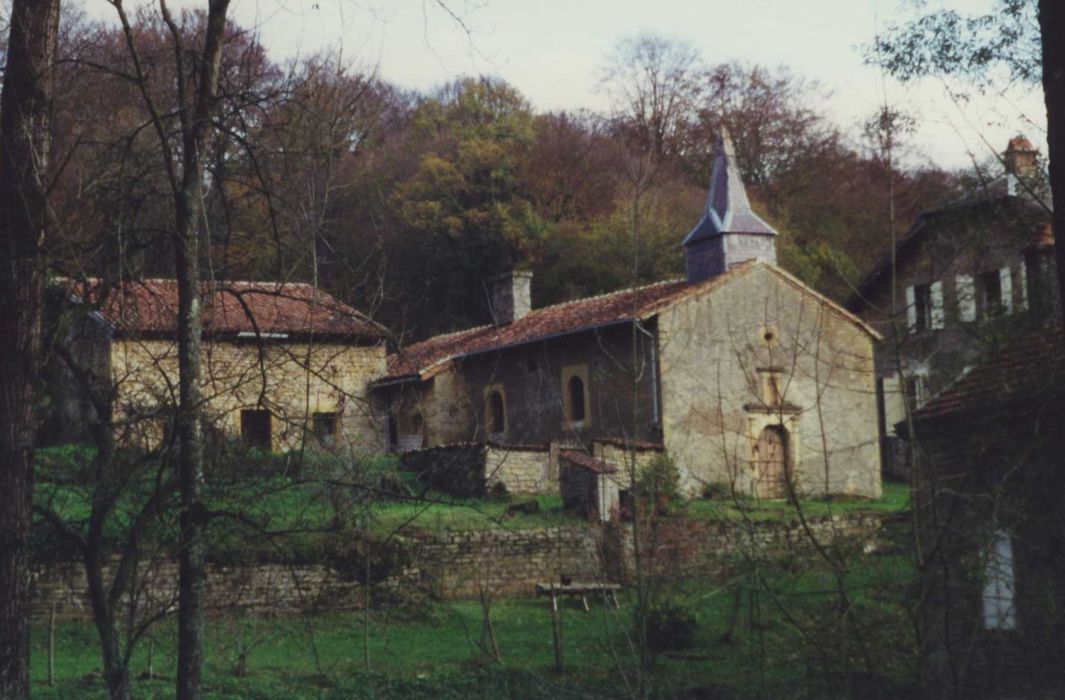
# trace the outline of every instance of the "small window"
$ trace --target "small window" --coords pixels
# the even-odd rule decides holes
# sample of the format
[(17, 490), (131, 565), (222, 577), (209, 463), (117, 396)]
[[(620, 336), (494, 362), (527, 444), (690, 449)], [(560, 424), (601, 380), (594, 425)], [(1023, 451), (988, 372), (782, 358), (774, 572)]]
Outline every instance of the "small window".
[(389, 449), (391, 451), (396, 451), (398, 447), (398, 423), (395, 411), (390, 409), (387, 416), (386, 423), (387, 440)]
[(268, 450), (272, 449), (271, 430), (271, 415), (269, 411), (263, 410), (242, 410), (241, 415), (241, 435), (245, 446), (249, 448)]
[(585, 391), (584, 382), (581, 377), (574, 375), (568, 381), (569, 403), (570, 413), (569, 417), (572, 422), (583, 422), (586, 416), (585, 397)]
[(991, 540), (985, 545), (984, 556), (983, 619), (985, 630), (1011, 630), (1016, 628), (1016, 616), (1014, 594), (1014, 574), (1012, 544), (1008, 533), (998, 529), (992, 535)]
[(919, 375), (906, 376), (904, 387), (904, 396), (908, 410), (911, 414), (924, 402), (924, 387), (923, 378)]
[(996, 315), (1002, 311), (1003, 301), (1002, 279), (999, 271), (995, 270), (981, 273), (979, 278), (980, 284), (980, 295), (981, 307), (985, 315)]
[(322, 412), (312, 414), (312, 430), (315, 436), (323, 446), (330, 447), (335, 446), (336, 442), (338, 422), (336, 413), (330, 412)]
[(489, 395), (488, 408), (488, 423), (491, 435), (499, 435), (505, 433), (506, 426), (505, 407), (504, 401), (501, 392), (497, 390), (493, 390)]
[(914, 301), (913, 305), (915, 317), (915, 331), (928, 330), (931, 326), (931, 312), (932, 306), (931, 289), (931, 285), (915, 285), (913, 289), (914, 291)]

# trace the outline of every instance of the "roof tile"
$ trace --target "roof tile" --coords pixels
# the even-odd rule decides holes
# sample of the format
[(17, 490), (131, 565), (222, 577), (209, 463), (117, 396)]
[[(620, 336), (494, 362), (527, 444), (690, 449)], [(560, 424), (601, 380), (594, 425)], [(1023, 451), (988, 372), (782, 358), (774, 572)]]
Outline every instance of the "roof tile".
[[(255, 334), (312, 334), (325, 337), (377, 339), (385, 337), (384, 329), (364, 315), (323, 291), (305, 283), (228, 281), (202, 284), (203, 325), (204, 335)], [(99, 313), (118, 333), (167, 335), (177, 333), (178, 289), (176, 281), (171, 279), (149, 279), (124, 282), (110, 287), (94, 277), (83, 281), (57, 280), (78, 298), (98, 306)]]

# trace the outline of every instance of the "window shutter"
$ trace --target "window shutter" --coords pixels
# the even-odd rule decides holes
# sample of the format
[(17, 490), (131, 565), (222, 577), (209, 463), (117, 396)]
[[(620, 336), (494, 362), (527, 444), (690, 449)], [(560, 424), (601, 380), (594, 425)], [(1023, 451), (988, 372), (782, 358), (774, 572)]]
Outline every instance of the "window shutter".
[(1028, 289), (1027, 280), (1026, 261), (1022, 259), (1021, 265), (1019, 267), (1020, 302), (1020, 306), (1021, 310), (1028, 310)]
[(915, 291), (913, 286), (908, 286), (905, 291), (906, 299), (907, 325), (908, 330), (912, 332), (916, 330), (917, 320), (917, 313), (916, 306)]
[(976, 320), (976, 307), (975, 288), (973, 276), (969, 275), (958, 275), (956, 278), (956, 293), (958, 301), (958, 306), (959, 320), (963, 322), (971, 322)]
[(1001, 304), (1003, 312), (1008, 314), (1012, 312), (1012, 284), (1010, 268), (1005, 266), (999, 270), (1000, 279), (1001, 299)]
[(932, 329), (944, 329), (945, 321), (943, 299), (943, 286), (941, 280), (930, 284), (930, 320), (929, 327)]

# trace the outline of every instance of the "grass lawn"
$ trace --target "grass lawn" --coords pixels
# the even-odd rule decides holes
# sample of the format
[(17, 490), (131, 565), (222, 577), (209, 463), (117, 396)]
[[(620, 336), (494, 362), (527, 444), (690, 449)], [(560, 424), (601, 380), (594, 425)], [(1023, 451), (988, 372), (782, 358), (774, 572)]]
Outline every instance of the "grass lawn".
[(744, 518), (761, 521), (794, 519), (798, 517), (798, 507), (802, 509), (804, 516), (812, 518), (858, 512), (871, 512), (890, 513), (907, 511), (910, 506), (910, 484), (884, 480), (882, 497), (878, 499), (838, 499), (812, 498), (801, 501), (798, 506), (783, 500), (722, 499), (701, 499), (690, 502), (683, 510), (686, 515), (698, 518), (734, 520)]
[[(588, 613), (569, 601), (562, 607), (565, 673), (555, 674), (549, 606), (545, 600), (517, 599), (498, 601), (493, 608), (493, 621), (503, 661), (497, 665), (480, 650), (481, 614), (478, 603), (434, 603), (423, 609), (374, 610), (367, 620), (361, 613), (270, 619), (223, 617), (210, 620), (206, 673), (207, 696), (214, 698), (551, 698), (610, 698), (627, 696), (626, 683), (635, 683), (636, 660), (631, 643), (633, 594), (623, 594), (621, 611), (596, 603)], [(769, 587), (745, 588), (744, 582), (718, 586), (696, 581), (667, 586), (657, 594), (691, 612), (697, 624), (692, 648), (659, 657), (648, 684), (654, 697), (817, 697), (824, 680), (823, 656), (848, 657), (861, 667), (862, 649), (875, 655), (878, 678), (894, 687), (909, 681), (913, 672), (905, 654), (907, 631), (898, 605), (910, 565), (903, 557), (865, 557), (846, 578), (853, 602), (849, 615), (834, 621), (829, 611), (835, 607), (827, 574), (813, 566), (793, 575), (776, 572)], [(68, 622), (57, 625), (55, 686), (48, 686), (44, 628), (34, 628), (32, 667), (35, 698), (104, 698), (95, 633), (88, 622)], [(134, 697), (167, 698), (173, 695), (175, 632), (171, 621), (156, 626), (153, 665), (157, 680), (135, 680)], [(134, 677), (146, 671), (148, 643), (141, 644), (131, 666)], [(239, 678), (235, 672), (241, 648), (247, 650), (246, 675)], [(736, 624), (732, 640), (721, 640), (734, 616)], [(820, 635), (829, 640), (824, 649), (810, 643)]]

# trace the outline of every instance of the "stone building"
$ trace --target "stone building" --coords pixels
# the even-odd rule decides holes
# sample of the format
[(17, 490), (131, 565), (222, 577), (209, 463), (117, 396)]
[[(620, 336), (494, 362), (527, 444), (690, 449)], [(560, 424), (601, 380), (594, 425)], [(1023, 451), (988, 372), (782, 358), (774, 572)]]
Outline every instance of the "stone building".
[(765, 497), (831, 493), (880, 494), (872, 345), (878, 335), (855, 316), (814, 291), (775, 265), (774, 230), (752, 211), (735, 165), (731, 144), (725, 139), (718, 144), (704, 216), (684, 240), (687, 277), (533, 310), (530, 301), (531, 277), (526, 273), (506, 274), (494, 281), (493, 324), (431, 338), (390, 355), (387, 374), (373, 385), (378, 407), (387, 418), (389, 444), (398, 451), (452, 444), (488, 443), (503, 450), (539, 451), (540, 463), (528, 466), (542, 471), (542, 482), (559, 483), (558, 450), (580, 450), (615, 468), (626, 489), (633, 452), (641, 465), (663, 450), (677, 463), (685, 494), (696, 495), (712, 485), (724, 484)]
[(1049, 200), (1037, 159), (1038, 153), (1024, 137), (1013, 138), (1002, 156), (1006, 172), (953, 203), (921, 215), (909, 231), (862, 282), (846, 306), (885, 336), (876, 356), (880, 430), (884, 447), (884, 463), (889, 470), (905, 472), (904, 446), (895, 427), (912, 411), (953, 383), (1006, 340), (1033, 324), (1039, 325), (1059, 311), (1052, 236), (1046, 204)]
[(1065, 615), (1059, 603), (1065, 596), (1061, 551), (1065, 538), (1060, 511), (1065, 495), (1060, 476), (1065, 437), (1065, 339), (1060, 326), (1028, 330), (991, 353), (987, 360), (916, 410), (912, 416), (918, 452), (915, 479), (919, 580), (922, 655), (930, 697), (1053, 697), (1065, 681), (1059, 661), (1065, 639)]
[[(203, 296), (202, 388), (207, 430), (242, 439), (247, 446), (278, 452), (300, 446), (309, 434), (322, 445), (373, 451), (381, 449), (379, 430), (368, 407), (368, 384), (385, 372), (386, 349), (383, 330), (359, 312), (307, 284), (233, 281), (204, 284)], [(48, 372), (55, 410), (43, 434), (52, 441), (71, 439), (71, 427), (86, 426), (92, 419), (92, 409), (85, 400), (88, 379), (109, 399), (122, 439), (154, 448), (167, 435), (177, 401), (177, 285), (172, 279), (150, 279), (124, 282), (112, 287), (92, 278), (84, 282), (58, 280), (51, 292), (62, 347)]]

